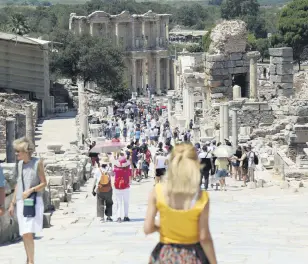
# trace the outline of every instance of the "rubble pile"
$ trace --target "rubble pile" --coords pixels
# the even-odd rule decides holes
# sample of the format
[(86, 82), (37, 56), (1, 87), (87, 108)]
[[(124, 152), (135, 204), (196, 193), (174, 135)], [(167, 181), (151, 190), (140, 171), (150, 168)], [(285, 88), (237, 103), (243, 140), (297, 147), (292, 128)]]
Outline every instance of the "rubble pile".
[(246, 23), (240, 20), (228, 20), (230, 21), (225, 20), (217, 25), (212, 31), (210, 36), (212, 41), (209, 48), (209, 54), (221, 54), (240, 53), (245, 52), (246, 48), (247, 31), (246, 27)]
[(11, 117), (16, 118), (16, 134), (19, 138), (26, 134), (25, 128), (26, 130), (25, 106), (31, 104), (33, 105), (33, 109), (34, 119), (36, 123), (37, 117), (37, 103), (28, 101), (17, 94), (11, 93), (0, 93), (0, 149), (0, 153), (5, 153), (6, 145), (6, 118)]

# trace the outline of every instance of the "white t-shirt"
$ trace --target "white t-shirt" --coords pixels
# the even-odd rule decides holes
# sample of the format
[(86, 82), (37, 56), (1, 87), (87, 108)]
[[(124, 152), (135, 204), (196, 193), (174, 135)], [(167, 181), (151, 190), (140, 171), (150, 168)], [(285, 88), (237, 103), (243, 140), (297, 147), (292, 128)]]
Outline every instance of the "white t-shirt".
[(154, 130), (151, 130), (150, 133), (150, 137), (155, 137), (155, 133)]
[(250, 151), (252, 152), (249, 152), (247, 156), (248, 158), (248, 168), (255, 168), (256, 166), (254, 162), (254, 158), (255, 156), (254, 152)]
[(154, 136), (158, 136), (158, 134), (159, 130), (156, 128), (154, 128), (153, 132), (154, 130)]
[(164, 156), (158, 155), (160, 156), (156, 156), (156, 162), (157, 166), (156, 164), (156, 169), (159, 169), (166, 168), (166, 167), (165, 163), (167, 158)]
[(147, 128), (145, 128), (144, 131), (146, 137), (149, 137), (150, 135), (150, 130)]
[(110, 173), (108, 166), (106, 169), (102, 168), (96, 168), (94, 171), (94, 183), (96, 187), (95, 188), (96, 193), (97, 191), (98, 185), (100, 181), (102, 174), (103, 173), (107, 173), (110, 179), (109, 171)]
[(210, 151), (208, 152), (204, 152), (202, 151), (198, 156), (199, 160), (203, 159), (204, 158), (210, 158), (208, 159), (212, 158), (212, 155)]

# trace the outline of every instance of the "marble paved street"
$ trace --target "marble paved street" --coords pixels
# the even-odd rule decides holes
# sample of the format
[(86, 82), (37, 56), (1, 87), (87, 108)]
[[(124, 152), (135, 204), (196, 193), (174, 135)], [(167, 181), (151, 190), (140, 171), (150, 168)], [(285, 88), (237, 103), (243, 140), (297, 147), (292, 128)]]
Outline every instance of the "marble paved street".
[[(306, 189), (301, 188), (299, 193), (293, 193), (289, 190), (281, 190), (276, 187), (252, 190), (243, 190), (230, 181), (228, 185), (234, 185), (226, 192), (210, 191), (211, 202), (211, 228), (218, 257), (218, 263), (223, 264), (306, 264), (308, 257), (308, 223), (307, 219), (308, 209), (305, 202), (308, 197)], [(90, 193), (92, 180), (78, 193), (74, 193), (73, 202), (66, 208), (61, 204), (61, 209), (53, 214), (52, 221), (53, 228), (47, 229), (36, 240), (36, 264), (92, 263), (99, 263), (136, 264), (147, 263), (148, 256), (158, 240), (157, 234), (145, 238), (142, 230), (148, 194), (153, 185), (153, 179), (134, 184), (131, 189), (130, 223), (99, 223), (95, 217), (95, 199)], [(18, 243), (0, 247), (0, 264), (26, 263), (22, 243)]]

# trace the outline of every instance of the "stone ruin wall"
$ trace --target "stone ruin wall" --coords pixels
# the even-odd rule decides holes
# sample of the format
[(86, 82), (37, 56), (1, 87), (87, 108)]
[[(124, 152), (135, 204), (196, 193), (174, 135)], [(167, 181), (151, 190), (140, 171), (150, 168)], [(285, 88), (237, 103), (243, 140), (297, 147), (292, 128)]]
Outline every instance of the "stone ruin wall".
[(0, 141), (0, 153), (6, 153), (6, 118), (11, 117), (16, 118), (16, 136), (19, 137), (25, 136), (26, 132), (25, 106), (31, 103), (33, 107), (33, 111), (35, 126), (37, 118), (37, 103), (28, 101), (20, 96), (16, 94), (0, 93), (0, 136), (1, 134)]
[[(235, 74), (247, 74), (249, 71), (249, 60), (247, 57), (245, 52), (236, 52), (238, 53), (222, 54), (214, 55), (206, 54), (205, 59), (205, 84), (207, 92), (207, 98), (215, 98), (217, 94), (222, 94), (223, 101), (232, 100), (233, 94), (232, 88), (233, 84), (232, 76)], [(249, 94), (249, 79), (246, 78), (246, 94)]]

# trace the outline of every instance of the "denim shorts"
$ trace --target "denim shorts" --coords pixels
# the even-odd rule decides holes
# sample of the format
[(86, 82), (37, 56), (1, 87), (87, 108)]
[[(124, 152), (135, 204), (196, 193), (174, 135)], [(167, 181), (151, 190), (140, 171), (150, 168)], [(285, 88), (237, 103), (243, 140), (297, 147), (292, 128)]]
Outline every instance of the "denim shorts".
[(228, 175), (228, 174), (227, 170), (217, 170), (216, 175), (217, 178), (221, 178), (229, 176)]
[(3, 168), (0, 167), (0, 188), (3, 187), (5, 187), (5, 178), (3, 172)]

